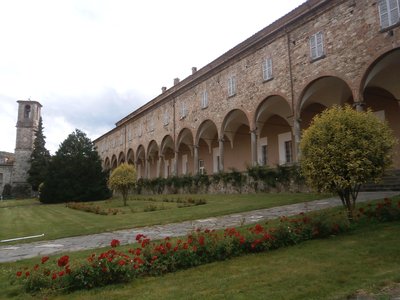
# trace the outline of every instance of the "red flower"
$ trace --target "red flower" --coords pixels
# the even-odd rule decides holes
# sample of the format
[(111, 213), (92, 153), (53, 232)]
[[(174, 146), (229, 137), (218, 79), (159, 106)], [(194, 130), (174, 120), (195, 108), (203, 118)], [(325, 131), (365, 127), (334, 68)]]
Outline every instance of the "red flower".
[(28, 270), (25, 274), (26, 277), (29, 277), (30, 276), (30, 272)]
[(140, 241), (141, 239), (146, 237), (146, 236), (142, 234), (138, 234), (137, 236), (136, 234), (136, 241)]
[(111, 247), (115, 248), (116, 247), (120, 245), (120, 241), (116, 239), (113, 239), (111, 242)]
[(20, 277), (22, 275), (22, 271), (18, 271), (16, 274), (17, 277)]
[(58, 261), (58, 265), (59, 267), (63, 267), (67, 265), (69, 261), (69, 256), (65, 255), (66, 256), (62, 256)]
[(139, 266), (135, 264), (133, 267), (135, 268), (133, 269), (138, 269), (139, 267)]
[(45, 256), (41, 258), (41, 263), (43, 264), (50, 259), (49, 258), (48, 256)]
[(193, 252), (196, 252), (197, 251), (197, 247), (195, 246), (192, 247)]
[(57, 278), (57, 274), (55, 273), (53, 273), (52, 276), (52, 280), (55, 280)]
[(66, 274), (70, 274), (71, 272), (71, 270), (68, 265), (65, 267), (65, 270)]
[(186, 243), (184, 243), (183, 248), (183, 249), (187, 250), (185, 249), (188, 249), (188, 244)]
[(64, 271), (60, 271), (58, 274), (59, 277), (61, 277), (66, 273)]
[(200, 236), (198, 242), (199, 240), (199, 245), (204, 246), (205, 242), (203, 241), (205, 241), (205, 237), (204, 236)]
[(121, 260), (117, 263), (121, 266), (122, 266), (126, 264), (126, 261), (125, 260)]
[(34, 267), (34, 270), (37, 271), (39, 267), (39, 265), (37, 263)]
[(265, 230), (264, 229), (260, 224), (256, 224), (256, 226), (254, 228), (254, 233), (257, 234), (261, 233)]
[(167, 249), (171, 249), (172, 246), (171, 243), (167, 242), (165, 245)]

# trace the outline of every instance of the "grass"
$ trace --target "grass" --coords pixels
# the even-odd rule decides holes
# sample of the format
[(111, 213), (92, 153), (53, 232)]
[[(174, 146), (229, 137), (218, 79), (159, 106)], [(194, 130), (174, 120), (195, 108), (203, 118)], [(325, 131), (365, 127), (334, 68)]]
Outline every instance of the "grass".
[[(400, 281), (400, 256), (398, 255), (400, 246), (400, 221), (391, 223), (365, 224), (349, 233), (327, 239), (309, 241), (295, 246), (264, 253), (243, 256), (235, 259), (210, 264), (162, 276), (137, 279), (128, 284), (111, 286), (87, 291), (81, 291), (65, 295), (55, 296), (49, 299), (167, 299), (344, 299), (361, 291), (382, 294), (381, 288)], [(7, 275), (19, 267), (39, 261), (32, 260), (1, 265), (0, 282), (1, 299), (29, 299), (33, 297), (23, 293), (19, 286), (8, 285)], [(74, 256), (84, 257), (88, 252), (75, 253)], [(381, 299), (390, 299), (382, 295)]]
[[(0, 240), (26, 236), (36, 235), (44, 233), (45, 235), (41, 240), (96, 233), (121, 229), (138, 227), (212, 217), (246, 211), (315, 200), (327, 197), (327, 195), (311, 194), (264, 194), (242, 195), (194, 195), (180, 196), (181, 198), (206, 199), (206, 205), (178, 208), (176, 202), (163, 202), (167, 196), (150, 196), (152, 197), (138, 196), (128, 201), (129, 208), (124, 208), (121, 198), (93, 203), (106, 208), (116, 208), (121, 210), (125, 213), (114, 215), (100, 215), (68, 208), (63, 204), (54, 204), (50, 205), (40, 204), (35, 200), (9, 200), (0, 202), (0, 217), (1, 223)], [(144, 212), (144, 208), (152, 203), (165, 209)], [(174, 195), (168, 197), (176, 200), (178, 196)]]

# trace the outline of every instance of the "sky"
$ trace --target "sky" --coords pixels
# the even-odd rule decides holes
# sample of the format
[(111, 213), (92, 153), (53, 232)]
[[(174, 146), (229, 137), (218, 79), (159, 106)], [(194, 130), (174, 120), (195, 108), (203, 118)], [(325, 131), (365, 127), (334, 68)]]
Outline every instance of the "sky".
[(162, 86), (172, 87), (174, 78), (183, 79), (190, 75), (192, 66), (200, 69), (227, 51), (306, 1), (304, 0), (204, 0), (200, 1), (188, 0), (34, 0), (0, 0), (0, 151), (14, 152), (15, 146), (18, 100), (35, 100), (42, 104), (42, 116), (47, 149), (54, 155), (61, 143), (76, 129), (82, 130), (93, 140), (115, 127), (116, 122), (160, 94)]

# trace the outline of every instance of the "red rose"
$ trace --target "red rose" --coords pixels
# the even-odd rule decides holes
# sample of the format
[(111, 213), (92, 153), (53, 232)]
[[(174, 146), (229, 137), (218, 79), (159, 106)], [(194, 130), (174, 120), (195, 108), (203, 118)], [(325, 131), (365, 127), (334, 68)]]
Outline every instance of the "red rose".
[(28, 270), (25, 274), (26, 277), (29, 277), (30, 276), (30, 272)]
[(125, 260), (121, 260), (117, 263), (121, 266), (122, 266), (126, 264)]
[(58, 261), (58, 265), (59, 267), (63, 267), (67, 265), (69, 261), (69, 256), (65, 255), (66, 256), (62, 256)]
[(55, 273), (53, 273), (52, 276), (52, 280), (55, 280), (57, 278), (57, 274)]
[(66, 273), (64, 271), (60, 271), (58, 274), (59, 277), (61, 277)]
[(43, 264), (50, 259), (49, 258), (48, 256), (45, 256), (41, 258), (41, 263)]
[(20, 272), (19, 270), (16, 274), (17, 277), (20, 277), (22, 274), (21, 270)]
[(114, 248), (120, 245), (120, 241), (116, 239), (113, 239), (111, 242), (111, 247), (115, 247)]

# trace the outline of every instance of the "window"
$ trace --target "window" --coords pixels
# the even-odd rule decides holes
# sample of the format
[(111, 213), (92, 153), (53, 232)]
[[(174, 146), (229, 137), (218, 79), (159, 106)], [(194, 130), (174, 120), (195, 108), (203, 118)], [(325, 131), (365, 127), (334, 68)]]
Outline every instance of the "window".
[(314, 59), (322, 58), (324, 55), (323, 35), (323, 33), (322, 32), (318, 32), (310, 37), (310, 50), (311, 60), (316, 60)]
[(236, 93), (236, 80), (235, 76), (231, 76), (230, 78), (229, 76), (228, 83), (228, 96), (230, 97), (235, 95)]
[(272, 73), (272, 59), (270, 58), (268, 58), (264, 60), (262, 65), (263, 77), (263, 78), (265, 81), (269, 80), (273, 78)]
[(262, 145), (261, 148), (261, 164), (264, 166), (266, 166), (268, 162), (268, 146), (266, 145)]
[(164, 113), (163, 118), (163, 125), (166, 126), (169, 124), (169, 115), (167, 109)]
[(381, 27), (386, 28), (394, 25), (398, 23), (399, 23), (399, 0), (380, 0), (379, 3), (379, 11)]
[(30, 118), (31, 108), (31, 106), (30, 105), (26, 105), (24, 109), (24, 118)]
[(203, 109), (208, 107), (208, 93), (206, 90), (204, 91), (203, 92), (201, 100), (201, 108)]
[(287, 163), (291, 163), (292, 161), (292, 141), (285, 141), (285, 162)]
[(199, 174), (203, 175), (205, 174), (205, 170), (204, 161), (205, 160), (199, 159), (198, 163), (199, 171), (198, 169), (199, 173)]
[(186, 118), (187, 114), (187, 110), (186, 106), (184, 102), (182, 102), (181, 105), (180, 118), (181, 120), (185, 118)]

